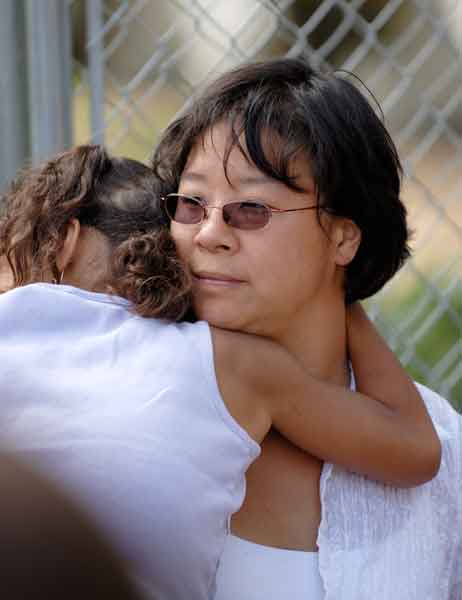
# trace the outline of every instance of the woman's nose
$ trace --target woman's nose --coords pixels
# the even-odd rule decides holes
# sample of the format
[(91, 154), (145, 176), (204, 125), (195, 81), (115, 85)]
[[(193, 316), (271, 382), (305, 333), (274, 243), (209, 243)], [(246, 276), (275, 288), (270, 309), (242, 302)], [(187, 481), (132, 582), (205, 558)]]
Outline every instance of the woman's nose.
[(236, 251), (239, 245), (239, 241), (235, 228), (225, 223), (223, 215), (222, 207), (207, 207), (206, 215), (203, 222), (199, 226), (199, 230), (196, 236), (196, 243), (212, 252), (222, 251), (231, 252)]

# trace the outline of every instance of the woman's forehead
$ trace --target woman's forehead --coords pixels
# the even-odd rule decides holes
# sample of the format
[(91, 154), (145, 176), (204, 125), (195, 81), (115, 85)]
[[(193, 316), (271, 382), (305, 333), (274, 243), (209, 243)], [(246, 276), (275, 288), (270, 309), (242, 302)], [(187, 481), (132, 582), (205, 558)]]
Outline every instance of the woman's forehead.
[(250, 158), (247, 149), (244, 135), (240, 135), (237, 139), (230, 125), (225, 122), (219, 122), (205, 131), (194, 141), (186, 163), (195, 162), (216, 161), (223, 162), (224, 158), (229, 154), (228, 162), (238, 165), (242, 169), (255, 170), (256, 167)]
[[(238, 142), (229, 124), (225, 122), (220, 122), (204, 132), (193, 144), (181, 176), (183, 182), (188, 181), (198, 183), (205, 182), (219, 175), (225, 175), (230, 182), (236, 187), (241, 186), (278, 184), (287, 187), (282, 182), (259, 169), (249, 156), (243, 133), (239, 138)], [(314, 191), (314, 186), (310, 162), (304, 153), (300, 152), (289, 161), (289, 175), (295, 179), (297, 184), (306, 191)], [(266, 160), (271, 164), (277, 164), (282, 141), (274, 135), (269, 134), (262, 141)]]

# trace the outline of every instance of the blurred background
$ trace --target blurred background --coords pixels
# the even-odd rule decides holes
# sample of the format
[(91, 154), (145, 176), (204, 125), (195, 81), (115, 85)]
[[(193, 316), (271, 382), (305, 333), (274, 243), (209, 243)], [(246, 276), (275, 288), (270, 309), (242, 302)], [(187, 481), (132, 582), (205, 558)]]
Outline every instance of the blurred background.
[(281, 56), (301, 56), (322, 69), (345, 69), (359, 76), (379, 101), (388, 127), (400, 151), (406, 173), (403, 194), (413, 232), (413, 258), (379, 294), (367, 302), (367, 310), (411, 374), (449, 399), (459, 410), (462, 406), (462, 0), (1, 0), (0, 5), (1, 138), (0, 143), (0, 188), (4, 187), (19, 167), (35, 163), (64, 148), (91, 140), (107, 144), (111, 152), (147, 161), (162, 129), (203, 85), (221, 72), (244, 61)]

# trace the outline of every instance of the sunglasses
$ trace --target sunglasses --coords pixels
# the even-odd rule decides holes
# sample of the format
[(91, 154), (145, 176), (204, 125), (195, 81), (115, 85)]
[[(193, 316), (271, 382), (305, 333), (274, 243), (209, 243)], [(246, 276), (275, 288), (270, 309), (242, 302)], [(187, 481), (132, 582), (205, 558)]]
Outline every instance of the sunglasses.
[(305, 210), (317, 209), (318, 205), (289, 209), (278, 209), (272, 208), (261, 202), (248, 201), (234, 202), (228, 203), (221, 207), (208, 205), (202, 200), (198, 198), (176, 193), (172, 193), (162, 198), (165, 211), (170, 219), (175, 222), (183, 224), (201, 224), (208, 216), (208, 211), (212, 208), (216, 208), (222, 210), (223, 219), (226, 224), (238, 229), (245, 230), (252, 230), (261, 229), (265, 227), (270, 223), (273, 213), (277, 213), (295, 212)]

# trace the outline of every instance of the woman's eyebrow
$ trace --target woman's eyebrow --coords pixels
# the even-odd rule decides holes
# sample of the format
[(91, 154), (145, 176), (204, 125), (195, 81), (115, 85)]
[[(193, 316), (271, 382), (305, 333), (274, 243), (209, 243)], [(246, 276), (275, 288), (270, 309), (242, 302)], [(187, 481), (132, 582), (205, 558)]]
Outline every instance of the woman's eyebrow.
[[(271, 177), (264, 174), (259, 175), (250, 175), (241, 177), (233, 178), (233, 182), (237, 182), (240, 187), (250, 186), (255, 185), (269, 185), (276, 186), (282, 189), (286, 188), (284, 183), (276, 179)], [(308, 185), (303, 187), (302, 194), (315, 195), (315, 189), (312, 185)]]
[(185, 171), (181, 174), (181, 178), (182, 182), (184, 180), (199, 181), (201, 182), (206, 181), (207, 178), (205, 174), (203, 174), (191, 171)]
[[(253, 185), (267, 185), (272, 183), (274, 184), (276, 180), (264, 174), (257, 174), (253, 175), (252, 174), (239, 176), (233, 175), (231, 179), (233, 183), (240, 186)], [(183, 172), (181, 176), (181, 181), (187, 180), (195, 182), (205, 182), (207, 179), (207, 174), (188, 170)]]
[[(283, 183), (262, 173), (262, 174), (235, 176), (232, 177), (232, 184), (237, 184), (238, 187), (242, 187), (256, 185), (270, 185), (279, 184), (283, 186)], [(188, 181), (201, 183), (205, 183), (207, 180), (207, 174), (191, 171), (184, 171), (181, 177), (181, 181)], [(303, 190), (303, 193), (311, 195), (316, 195), (316, 190), (314, 186), (307, 186), (307, 188)]]
[(268, 176), (263, 174), (259, 175), (251, 175), (239, 177), (235, 178), (240, 185), (255, 185), (270, 184), (274, 184), (276, 180)]

